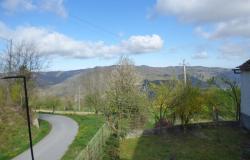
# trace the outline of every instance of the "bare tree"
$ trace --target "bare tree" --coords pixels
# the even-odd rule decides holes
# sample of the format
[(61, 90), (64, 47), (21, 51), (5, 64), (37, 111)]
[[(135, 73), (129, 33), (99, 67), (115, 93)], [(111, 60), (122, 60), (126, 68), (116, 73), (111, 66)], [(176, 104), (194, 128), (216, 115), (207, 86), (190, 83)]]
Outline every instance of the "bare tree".
[(84, 101), (85, 105), (86, 106), (94, 110), (97, 115), (102, 109), (105, 91), (106, 91), (106, 86), (105, 84), (106, 80), (106, 76), (104, 76), (102, 72), (96, 68), (92, 71), (92, 72), (88, 74), (87, 80), (85, 85), (86, 87), (86, 93), (84, 97)]
[(2, 68), (4, 73), (9, 75), (10, 74), (21, 74), (26, 75), (28, 79), (31, 79), (35, 77), (33, 77), (33, 73), (38, 71), (42, 68), (43, 68), (46, 61), (45, 60), (38, 51), (38, 50), (34, 44), (23, 41), (22, 42), (14, 44), (11, 43), (11, 44), (7, 46), (3, 56), (3, 68)]
[(142, 110), (146, 108), (144, 104), (145, 100), (143, 95), (140, 91), (138, 79), (133, 62), (127, 57), (121, 57), (118, 64), (112, 72), (108, 84), (108, 89), (106, 93), (107, 101), (107, 107), (104, 112), (114, 131), (120, 136), (124, 136), (129, 129), (130, 129), (134, 122), (138, 122), (142, 116), (141, 116), (144, 112)]
[[(1, 62), (2, 66), (1, 67), (1, 72), (5, 74), (6, 76), (11, 75), (25, 75), (28, 81), (28, 86), (30, 96), (34, 94), (32, 92), (35, 87), (35, 72), (37, 72), (45, 66), (46, 62), (45, 57), (44, 57), (39, 53), (37, 48), (36, 47), (33, 43), (25, 42), (26, 41), (19, 42), (11, 41), (6, 47), (6, 48), (3, 54), (2, 53)], [(15, 89), (12, 88), (21, 88), (22, 85), (19, 80), (15, 80), (13, 81), (8, 81), (7, 86), (7, 94), (10, 95), (15, 95), (19, 94), (20, 100), (14, 105), (21, 105), (22, 107), (23, 98), (21, 90)], [(8, 103), (12, 103), (10, 99), (8, 98), (7, 98)], [(21, 87), (16, 87), (14, 86), (18, 85)]]
[[(2, 72), (6, 75), (11, 75), (16, 74), (21, 75), (25, 75), (28, 81), (30, 90), (34, 88), (35, 82), (35, 72), (37, 72), (45, 66), (46, 62), (45, 58), (41, 55), (36, 47), (33, 43), (22, 41), (23, 42), (10, 43), (6, 48), (5, 52), (3, 53), (2, 60)], [(10, 82), (7, 87), (10, 88)]]

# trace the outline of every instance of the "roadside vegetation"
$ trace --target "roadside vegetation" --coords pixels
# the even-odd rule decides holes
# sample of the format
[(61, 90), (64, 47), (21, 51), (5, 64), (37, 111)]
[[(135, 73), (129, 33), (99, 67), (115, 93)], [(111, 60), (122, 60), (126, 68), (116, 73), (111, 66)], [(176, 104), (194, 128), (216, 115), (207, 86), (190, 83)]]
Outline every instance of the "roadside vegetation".
[[(27, 128), (27, 123), (25, 118), (16, 111), (12, 110), (11, 107), (1, 107), (0, 118), (0, 160), (8, 160), (16, 156), (24, 151), (29, 148), (29, 142)], [(32, 128), (32, 135), (34, 145), (36, 143), (46, 136), (49, 132), (51, 128), (51, 127), (48, 122), (41, 120), (40, 119), (40, 123), (39, 128), (38, 128), (34, 126)]]
[(78, 133), (74, 140), (70, 146), (68, 150), (65, 154), (62, 159), (65, 160), (71, 160), (76, 158), (81, 151), (85, 148), (88, 143), (96, 133), (100, 127), (104, 124), (104, 118), (100, 115), (86, 115), (82, 116), (76, 115), (66, 115), (73, 119), (77, 122), (79, 126)]
[[(0, 159), (3, 160), (11, 159), (27, 149), (28, 149), (29, 145), (28, 133), (26, 117), (25, 98), (23, 92), (23, 84), (22, 80), (17, 79), (0, 80), (0, 84)], [(27, 80), (27, 85), (29, 97), (31, 100), (36, 94), (36, 82), (34, 72), (36, 72), (43, 68), (45, 61), (39, 54), (38, 50), (34, 45), (30, 43), (24, 42), (16, 43), (14, 42), (7, 45), (6, 48), (2, 54), (0, 65), (0, 70), (1, 76), (20, 75), (24, 75)], [(36, 143), (49, 133), (50, 129), (50, 125), (44, 121), (38, 121), (37, 116), (32, 109), (30, 111), (31, 117), (33, 142)], [(30, 108), (34, 108), (33, 107), (31, 102)]]

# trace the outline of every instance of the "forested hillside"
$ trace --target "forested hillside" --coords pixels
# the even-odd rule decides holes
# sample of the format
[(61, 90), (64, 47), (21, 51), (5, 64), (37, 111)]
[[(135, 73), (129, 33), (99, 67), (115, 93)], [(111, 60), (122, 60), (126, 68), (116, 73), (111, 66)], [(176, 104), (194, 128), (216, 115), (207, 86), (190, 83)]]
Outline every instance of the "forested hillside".
[[(90, 82), (101, 87), (105, 84), (105, 80), (109, 75), (111, 71), (115, 66), (109, 66), (105, 67), (98, 67), (78, 70), (66, 71), (41, 72), (36, 75), (38, 83), (40, 93), (42, 94), (44, 93), (53, 95), (58, 96), (72, 96), (77, 95), (80, 89), (81, 94), (84, 94)], [(179, 66), (163, 67), (138, 66), (136, 68), (137, 73), (139, 74), (141, 85), (144, 83), (144, 80), (152, 81), (167, 80), (175, 78), (176, 79), (183, 79), (183, 67)], [(238, 81), (238, 75), (235, 75), (231, 69), (221, 68), (212, 67), (212, 68), (208, 67), (196, 66), (187, 67), (187, 72), (189, 79), (193, 84), (197, 84), (205, 86), (207, 80), (212, 77), (222, 77)]]

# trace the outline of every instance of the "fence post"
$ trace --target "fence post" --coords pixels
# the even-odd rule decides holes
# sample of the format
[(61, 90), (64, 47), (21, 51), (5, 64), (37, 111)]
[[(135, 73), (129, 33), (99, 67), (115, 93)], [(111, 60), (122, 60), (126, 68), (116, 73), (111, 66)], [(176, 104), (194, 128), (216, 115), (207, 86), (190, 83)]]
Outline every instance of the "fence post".
[(102, 135), (101, 134), (102, 140), (102, 147), (104, 144), (104, 132), (103, 134), (104, 130), (103, 132), (104, 129), (105, 123), (102, 127), (101, 133)]
[(87, 145), (87, 155), (88, 155), (86, 160), (90, 160), (90, 154), (89, 149), (89, 145)]
[(100, 152), (100, 160), (102, 157), (103, 153), (104, 139), (104, 130), (103, 132), (104, 128), (105, 124), (104, 124), (101, 129), (101, 139)]

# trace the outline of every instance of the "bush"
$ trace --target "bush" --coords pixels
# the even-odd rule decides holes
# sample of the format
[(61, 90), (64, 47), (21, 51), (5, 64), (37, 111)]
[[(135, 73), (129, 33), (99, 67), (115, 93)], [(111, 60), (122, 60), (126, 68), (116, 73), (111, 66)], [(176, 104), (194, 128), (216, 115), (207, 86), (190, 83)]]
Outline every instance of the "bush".
[(120, 159), (119, 154), (120, 153), (119, 148), (119, 137), (115, 134), (114, 134), (110, 136), (106, 143), (106, 146), (104, 147), (103, 160), (118, 160)]
[(160, 119), (159, 121), (155, 123), (155, 128), (159, 128), (163, 127), (164, 128), (168, 128), (172, 127), (172, 123), (168, 121), (165, 119)]

